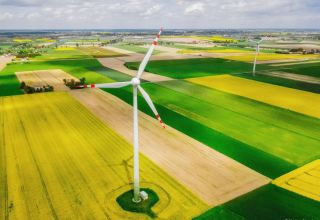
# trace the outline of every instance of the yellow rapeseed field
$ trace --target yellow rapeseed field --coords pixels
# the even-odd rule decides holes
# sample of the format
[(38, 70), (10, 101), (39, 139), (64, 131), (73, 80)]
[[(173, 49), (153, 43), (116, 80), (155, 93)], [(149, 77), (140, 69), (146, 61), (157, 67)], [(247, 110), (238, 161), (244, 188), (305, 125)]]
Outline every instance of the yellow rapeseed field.
[(33, 42), (33, 40), (32, 39), (22, 38), (16, 38), (12, 40), (17, 43), (26, 43)]
[(272, 183), (278, 186), (304, 196), (315, 200), (320, 202), (320, 159), (318, 159), (297, 169), (278, 178), (273, 181)]
[[(309, 54), (305, 55), (299, 54), (274, 54), (260, 53), (257, 59), (259, 61), (263, 61), (280, 60), (284, 60), (307, 59), (319, 59), (320, 57), (320, 55), (315, 55)], [(245, 54), (247, 55), (233, 56), (227, 56), (223, 58), (233, 60), (247, 62), (252, 62), (254, 59), (255, 54)]]
[(192, 36), (192, 38), (203, 40), (207, 40), (220, 43), (227, 42), (235, 43), (239, 41), (238, 40), (228, 37), (218, 36), (220, 35), (216, 35), (214, 36)]
[(211, 76), (195, 78), (188, 79), (188, 81), (226, 92), (245, 97), (269, 104), (304, 114), (318, 118), (320, 118), (320, 95), (313, 93), (289, 88), (270, 84), (247, 79), (242, 78), (225, 74), (226, 75)]
[[(132, 161), (133, 147), (68, 94), (63, 92), (14, 96), (0, 98), (0, 153), (1, 157), (0, 170), (0, 219), (59, 219), (148, 219), (147, 215), (124, 212), (116, 203), (115, 198), (122, 193), (131, 188), (132, 178)], [(151, 188), (158, 193), (160, 200), (153, 210), (162, 219), (187, 219), (199, 215), (209, 208), (209, 207), (143, 155), (141, 155), (141, 174), (142, 186)]]
[(187, 54), (202, 53), (206, 52), (207, 53), (241, 53), (245, 54), (249, 53), (253, 53), (253, 51), (248, 51), (237, 49), (217, 49), (211, 50), (213, 49), (203, 50), (196, 50), (185, 49), (177, 51), (182, 54)]
[(71, 51), (77, 49), (73, 47), (59, 47), (54, 50), (59, 51)]

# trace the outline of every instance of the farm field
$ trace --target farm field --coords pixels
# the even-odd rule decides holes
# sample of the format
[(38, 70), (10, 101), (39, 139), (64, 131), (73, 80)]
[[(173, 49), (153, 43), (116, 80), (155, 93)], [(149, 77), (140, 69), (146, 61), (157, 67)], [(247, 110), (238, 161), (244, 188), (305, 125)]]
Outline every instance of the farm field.
[(180, 39), (178, 38), (185, 39), (183, 38), (187, 39), (189, 38), (199, 40), (210, 41), (222, 43), (227, 42), (233, 43), (234, 42), (238, 42), (238, 40), (228, 37), (221, 36), (217, 35), (209, 36), (202, 36), (188, 35), (190, 36), (185, 35), (183, 36), (163, 36), (163, 38), (169, 38), (176, 39), (174, 38)]
[[(276, 54), (260, 53), (257, 59), (259, 61), (263, 61), (282, 60), (296, 60), (315, 59), (319, 59), (320, 57), (320, 55), (309, 55), (291, 54)], [(249, 62), (253, 62), (255, 54), (254, 56), (253, 54), (251, 55), (232, 56), (227, 56), (223, 58), (237, 61)]]
[[(195, 219), (263, 219), (273, 209), (271, 217), (277, 219), (290, 216), (307, 219), (319, 215), (318, 204), (300, 191), (291, 188), (280, 181), (298, 171), (319, 156), (320, 119), (296, 112), (240, 94), (197, 83), (192, 80), (208, 78), (204, 83), (211, 83), (212, 77), (217, 84), (227, 73), (232, 78), (258, 83), (265, 82), (272, 89), (264, 88), (264, 93), (275, 90), (273, 84), (301, 90), (318, 93), (319, 87), (309, 83), (302, 83), (292, 80), (258, 74), (266, 71), (281, 71), (318, 77), (319, 63), (293, 64), (282, 66), (259, 64), (256, 78), (251, 77), (252, 63), (225, 59), (210, 58), (179, 60), (161, 60), (161, 54), (148, 64), (147, 69), (155, 77), (165, 79), (156, 81), (149, 78), (141, 83), (150, 95), (167, 126), (167, 130), (161, 130), (144, 100), (139, 96), (140, 121), (141, 149), (144, 165), (142, 187), (154, 187), (165, 200), (153, 209), (161, 219), (171, 218), (184, 219), (199, 216)], [(123, 143), (131, 143), (131, 107), (109, 94), (116, 96), (131, 105), (132, 95), (131, 87), (117, 90), (78, 90), (69, 92), (87, 108), (85, 108), (66, 93), (56, 93), (27, 96), (0, 98), (0, 105), (5, 106), (0, 114), (0, 125), (5, 120), (16, 120), (9, 129), (17, 129), (31, 145), (24, 145), (21, 138), (3, 138), (6, 142), (15, 143), (11, 151), (6, 145), (0, 146), (0, 151), (5, 152), (0, 169), (1, 185), (6, 187), (7, 179), (20, 178), (13, 185), (11, 190), (13, 199), (1, 200), (0, 210), (6, 209), (7, 213), (0, 211), (0, 218), (6, 215), (16, 218), (28, 213), (33, 218), (62, 216), (84, 218), (139, 219), (147, 216), (124, 213), (114, 202), (116, 195), (130, 189), (132, 162), (128, 153), (132, 153), (132, 146)], [(80, 48), (61, 48), (49, 50), (47, 58), (37, 57), (29, 62), (9, 64), (0, 74), (0, 96), (20, 94), (19, 82), (15, 74), (36, 83), (54, 83), (58, 76), (86, 77), (88, 83), (123, 81), (130, 79), (139, 63), (126, 63), (132, 70), (109, 67), (111, 60), (124, 61), (138, 60), (147, 51), (133, 53), (119, 59), (94, 47)], [(178, 55), (192, 58), (195, 51), (227, 54), (236, 53), (251, 53), (255, 50), (247, 48), (215, 47), (194, 47), (182, 44), (180, 52), (191, 53)], [(20, 128), (20, 121), (24, 128), (33, 126), (25, 112), (31, 112), (31, 107), (37, 111), (30, 113), (33, 118), (40, 116), (40, 120), (34, 126), (45, 139), (39, 141), (36, 135)], [(95, 122), (89, 120), (87, 113), (101, 123), (92, 129), (100, 131), (92, 134), (77, 122), (68, 127), (67, 123), (78, 119), (89, 127)], [(182, 194), (165, 213), (163, 208), (175, 193)], [(53, 136), (64, 137), (60, 130), (69, 131), (70, 138), (49, 143)], [(231, 82), (232, 87), (244, 90), (253, 86), (241, 82), (237, 83)], [(8, 159), (18, 163), (12, 172), (7, 170)], [(48, 129), (55, 131), (51, 134), (40, 130), (49, 121)], [(8, 191), (0, 187), (0, 195), (6, 196)], [(103, 130), (109, 134), (104, 137), (97, 137)], [(28, 173), (32, 173), (33, 181), (27, 182)], [(166, 52), (163, 57), (170, 53), (177, 55), (178, 50)], [(18, 146), (26, 146), (18, 156)], [(114, 156), (123, 154), (127, 159), (119, 159)], [(263, 187), (269, 181), (267, 177), (277, 180)], [(29, 204), (23, 201), (34, 195)], [(123, 141), (111, 142), (116, 136)], [(167, 180), (163, 185), (158, 184), (162, 178)], [(0, 140), (8, 134), (4, 131), (0, 136)], [(64, 155), (58, 163), (49, 162), (59, 160), (60, 155)], [(80, 147), (83, 151), (71, 154)], [(75, 147), (69, 146), (77, 138)], [(187, 210), (180, 214), (180, 206)], [(18, 114), (19, 119), (13, 119), (13, 114)], [(117, 180), (113, 181), (111, 175), (116, 175)], [(89, 144), (86, 140), (98, 140)], [(169, 188), (169, 196), (163, 189)], [(292, 93), (294, 98), (298, 97), (297, 93)], [(73, 106), (71, 111), (65, 105)], [(81, 106), (77, 110), (74, 103)], [(112, 153), (107, 152), (111, 145)], [(117, 111), (127, 115), (120, 116)], [(39, 101), (33, 97), (42, 97)], [(308, 95), (304, 100), (311, 100)], [(8, 176), (1, 174), (10, 172)], [(59, 131), (54, 130), (59, 125)], [(68, 146), (66, 149), (58, 146)], [(11, 168), (15, 162), (10, 162)], [(87, 158), (91, 159), (82, 163)]]
[[(163, 109), (165, 115), (169, 115), (167, 123), (177, 129), (244, 164), (270, 177), (278, 177), (280, 173), (285, 173), (293, 169), (295, 165), (302, 165), (310, 160), (314, 157), (319, 154), (319, 131), (320, 121), (311, 117), (306, 116), (237, 96), (199, 86), (189, 83), (181, 81), (169, 81), (158, 83), (161, 85), (149, 84), (145, 84), (144, 87), (151, 96), (156, 104), (158, 104), (159, 112)], [(108, 91), (124, 99), (125, 95), (115, 91)], [(256, 159), (252, 161), (249, 156), (252, 153)], [(255, 135), (248, 135), (251, 131), (255, 131)], [(283, 143), (288, 143), (284, 149)], [(243, 149), (243, 151), (238, 151), (235, 149)], [(303, 142), (305, 147), (300, 147)], [(196, 130), (190, 130), (191, 126)]]
[(123, 54), (110, 50), (104, 49), (106, 48), (94, 47), (80, 47), (77, 49), (84, 53), (95, 58), (112, 57), (125, 56), (125, 54)]
[(254, 53), (254, 51), (245, 50), (237, 49), (228, 49), (230, 48), (224, 49), (212, 49), (206, 48), (208, 49), (197, 50), (193, 49), (191, 50), (183, 49), (185, 50), (180, 50), (179, 53), (186, 54), (190, 54), (203, 52), (210, 53), (227, 53), (225, 54), (232, 53), (244, 53), (242, 54), (250, 53)]
[(320, 202), (320, 158), (299, 168), (276, 179), (272, 183), (278, 186), (288, 190), (309, 198), (314, 200)]
[(312, 77), (316, 77), (320, 78), (320, 74), (319, 69), (320, 71), (320, 63), (309, 63), (305, 64), (302, 64), (286, 66), (284, 67), (287, 68), (289, 72), (298, 74), (312, 76)]
[[(148, 219), (142, 215), (121, 211), (115, 201), (115, 197), (127, 190), (132, 181), (131, 171), (132, 167), (132, 146), (110, 128), (99, 120), (82, 105), (65, 92), (15, 96), (0, 98), (0, 120), (1, 124), (0, 141), (1, 158), (0, 170), (1, 183), (0, 193), (3, 197), (0, 204), (1, 218), (25, 219), (63, 219), (67, 218), (88, 219)], [(142, 154), (140, 158), (141, 168), (142, 186), (151, 188), (157, 191), (161, 202), (153, 209), (159, 218), (183, 219), (199, 215), (210, 207), (196, 197), (189, 191), (145, 157)]]
[[(311, 116), (320, 119), (320, 99), (319, 95), (312, 93), (307, 92), (269, 84), (251, 80), (229, 75), (221, 75), (219, 76), (207, 77), (203, 77), (188, 79), (190, 82), (216, 89), (236, 95), (242, 96), (272, 105)], [(260, 94), (268, 94), (268, 96), (263, 96)], [(242, 89), (245, 84), (246, 89)]]
[[(140, 46), (136, 45), (124, 44), (115, 44), (111, 46), (113, 47), (126, 50), (138, 53), (143, 54), (147, 53), (148, 49), (148, 48), (143, 47), (142, 45)], [(158, 50), (154, 50), (153, 54), (156, 55), (162, 52)]]
[(249, 219), (259, 219), (263, 220), (292, 218), (297, 219), (313, 219), (316, 217), (320, 216), (320, 203), (296, 194), (278, 187), (272, 184), (269, 184), (245, 195), (244, 195), (221, 206), (215, 207), (194, 220), (221, 219), (234, 219), (238, 220)]
[(15, 75), (15, 72), (43, 70), (60, 69), (68, 73), (77, 78), (85, 77), (87, 83), (95, 83), (110, 82), (115, 81), (105, 75), (95, 72), (95, 68), (100, 68), (103, 66), (95, 59), (88, 59), (80, 60), (77, 59), (73, 60), (51, 60), (39, 62), (22, 63), (12, 63), (6, 66), (0, 73), (0, 86), (4, 89), (0, 89), (0, 96), (20, 94), (24, 93), (19, 89), (20, 85), (18, 80)]
[[(129, 69), (125, 66), (124, 65), (125, 62), (119, 59), (115, 58), (101, 58), (97, 60), (105, 67), (127, 74), (127, 75), (132, 77), (136, 76), (137, 72), (134, 70)], [(152, 73), (144, 72), (142, 76), (142, 79), (145, 80), (152, 82), (154, 82), (172, 80), (171, 78)]]
[[(303, 82), (289, 79), (283, 78), (267, 75), (262, 71), (257, 71), (255, 76), (252, 76), (252, 73), (248, 73), (238, 74), (235, 76), (245, 78), (251, 80), (272, 84), (276, 85), (305, 91), (310, 92), (316, 93), (320, 94), (320, 88), (319, 84)], [(299, 74), (298, 76), (304, 76), (300, 74)]]
[(44, 53), (42, 55), (31, 58), (31, 60), (36, 61), (45, 61), (63, 59), (77, 59), (90, 58), (90, 56), (86, 54), (81, 52), (81, 51), (76, 49), (76, 48), (67, 47), (65, 48), (50, 48)]
[(68, 80), (73, 79), (78, 82), (78, 79), (61, 70), (57, 69), (58, 70), (44, 70), (32, 71), (16, 72), (16, 74), (20, 82), (25, 82), (27, 86), (38, 87), (42, 87), (48, 85), (52, 86), (54, 87), (54, 91), (69, 91), (70, 89), (66, 86), (64, 84), (63, 80), (66, 79)]
[[(182, 184), (186, 186), (194, 192), (197, 196), (208, 204), (212, 206), (223, 203), (268, 183), (269, 179), (225, 156), (178, 131), (168, 126), (164, 129), (159, 126), (159, 122), (153, 117), (140, 113), (139, 118), (140, 130), (139, 128), (140, 142), (140, 148), (141, 152), (166, 172), (177, 179)], [(132, 107), (121, 100), (111, 95), (100, 90), (76, 90), (71, 92), (72, 95), (114, 130), (125, 138), (128, 142), (132, 143), (132, 131), (127, 128), (132, 128)]]
[[(252, 68), (252, 64), (236, 61), (232, 61), (224, 59), (212, 58), (202, 58), (200, 59), (192, 59), (174, 60), (170, 60), (150, 61), (147, 67), (146, 66), (146, 71), (173, 78), (177, 79), (181, 79), (205, 76), (236, 73), (247, 72), (251, 72)], [(126, 63), (126, 66), (131, 69), (137, 69), (140, 62), (132, 62), (130, 63)], [(264, 65), (259, 68), (264, 69), (270, 68)]]
[(32, 60), (39, 61), (53, 60), (64, 59), (84, 59), (105, 57), (109, 57), (126, 56), (123, 54), (119, 53), (109, 50), (103, 48), (95, 47), (81, 47), (77, 48), (71, 47), (64, 47), (66, 48), (61, 47), (61, 48), (50, 49), (45, 53), (40, 56), (39, 56), (32, 58)]
[(24, 38), (16, 38), (12, 40), (14, 41), (12, 42), (21, 43), (29, 43), (34, 41), (32, 39)]

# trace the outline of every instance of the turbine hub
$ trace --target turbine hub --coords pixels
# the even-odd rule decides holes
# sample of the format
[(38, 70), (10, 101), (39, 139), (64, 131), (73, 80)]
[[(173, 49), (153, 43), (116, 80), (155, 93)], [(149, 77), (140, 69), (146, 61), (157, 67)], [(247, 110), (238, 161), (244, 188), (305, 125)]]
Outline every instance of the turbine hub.
[(140, 85), (140, 80), (138, 78), (134, 77), (135, 78), (132, 78), (131, 82), (133, 86), (137, 86)]

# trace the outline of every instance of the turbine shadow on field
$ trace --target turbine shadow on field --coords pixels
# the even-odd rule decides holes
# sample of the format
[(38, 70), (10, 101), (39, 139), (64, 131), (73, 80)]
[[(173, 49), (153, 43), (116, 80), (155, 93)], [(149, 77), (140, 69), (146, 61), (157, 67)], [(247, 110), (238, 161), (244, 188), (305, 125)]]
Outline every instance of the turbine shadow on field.
[(123, 166), (124, 169), (127, 177), (128, 183), (132, 183), (133, 181), (131, 173), (129, 169), (129, 168), (133, 168), (133, 166), (129, 164), (129, 161), (133, 159), (133, 156), (131, 156), (128, 158), (121, 161), (123, 162), (114, 164), (108, 164), (108, 167), (112, 168), (113, 167)]

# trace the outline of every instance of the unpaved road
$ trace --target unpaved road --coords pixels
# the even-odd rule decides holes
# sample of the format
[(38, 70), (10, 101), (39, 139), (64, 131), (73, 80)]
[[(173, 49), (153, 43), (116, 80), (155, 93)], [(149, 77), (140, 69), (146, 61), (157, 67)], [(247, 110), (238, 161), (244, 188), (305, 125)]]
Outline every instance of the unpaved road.
[(263, 71), (258, 73), (261, 75), (266, 75), (271, 76), (288, 79), (314, 84), (319, 84), (320, 86), (320, 78), (305, 75), (290, 73), (279, 71), (265, 72)]
[(283, 63), (270, 65), (273, 66), (284, 66), (297, 65), (306, 64), (319, 63), (320, 61), (320, 60), (316, 60), (312, 61), (301, 62), (297, 62)]
[[(157, 120), (139, 111), (139, 125), (140, 151), (151, 160), (166, 172), (192, 191), (200, 198), (212, 206), (221, 204), (264, 185), (270, 181), (269, 179), (222, 154), (206, 146), (184, 134), (168, 126), (164, 130)], [(132, 107), (116, 97), (97, 89), (85, 89), (81, 90), (74, 90), (70, 92), (72, 95), (109, 126), (125, 138), (132, 144)], [(163, 118), (165, 121), (165, 114)]]
[(0, 71), (6, 67), (4, 66), (8, 65), (6, 64), (12, 61), (11, 60), (14, 58), (10, 56), (0, 56)]
[[(108, 68), (113, 69), (131, 76), (133, 77), (137, 75), (137, 71), (128, 69), (124, 64), (125, 62), (119, 59), (115, 58), (99, 58), (98, 61), (104, 66)], [(144, 72), (141, 78), (148, 81), (152, 82), (156, 82), (172, 80), (171, 78), (152, 73)]]

